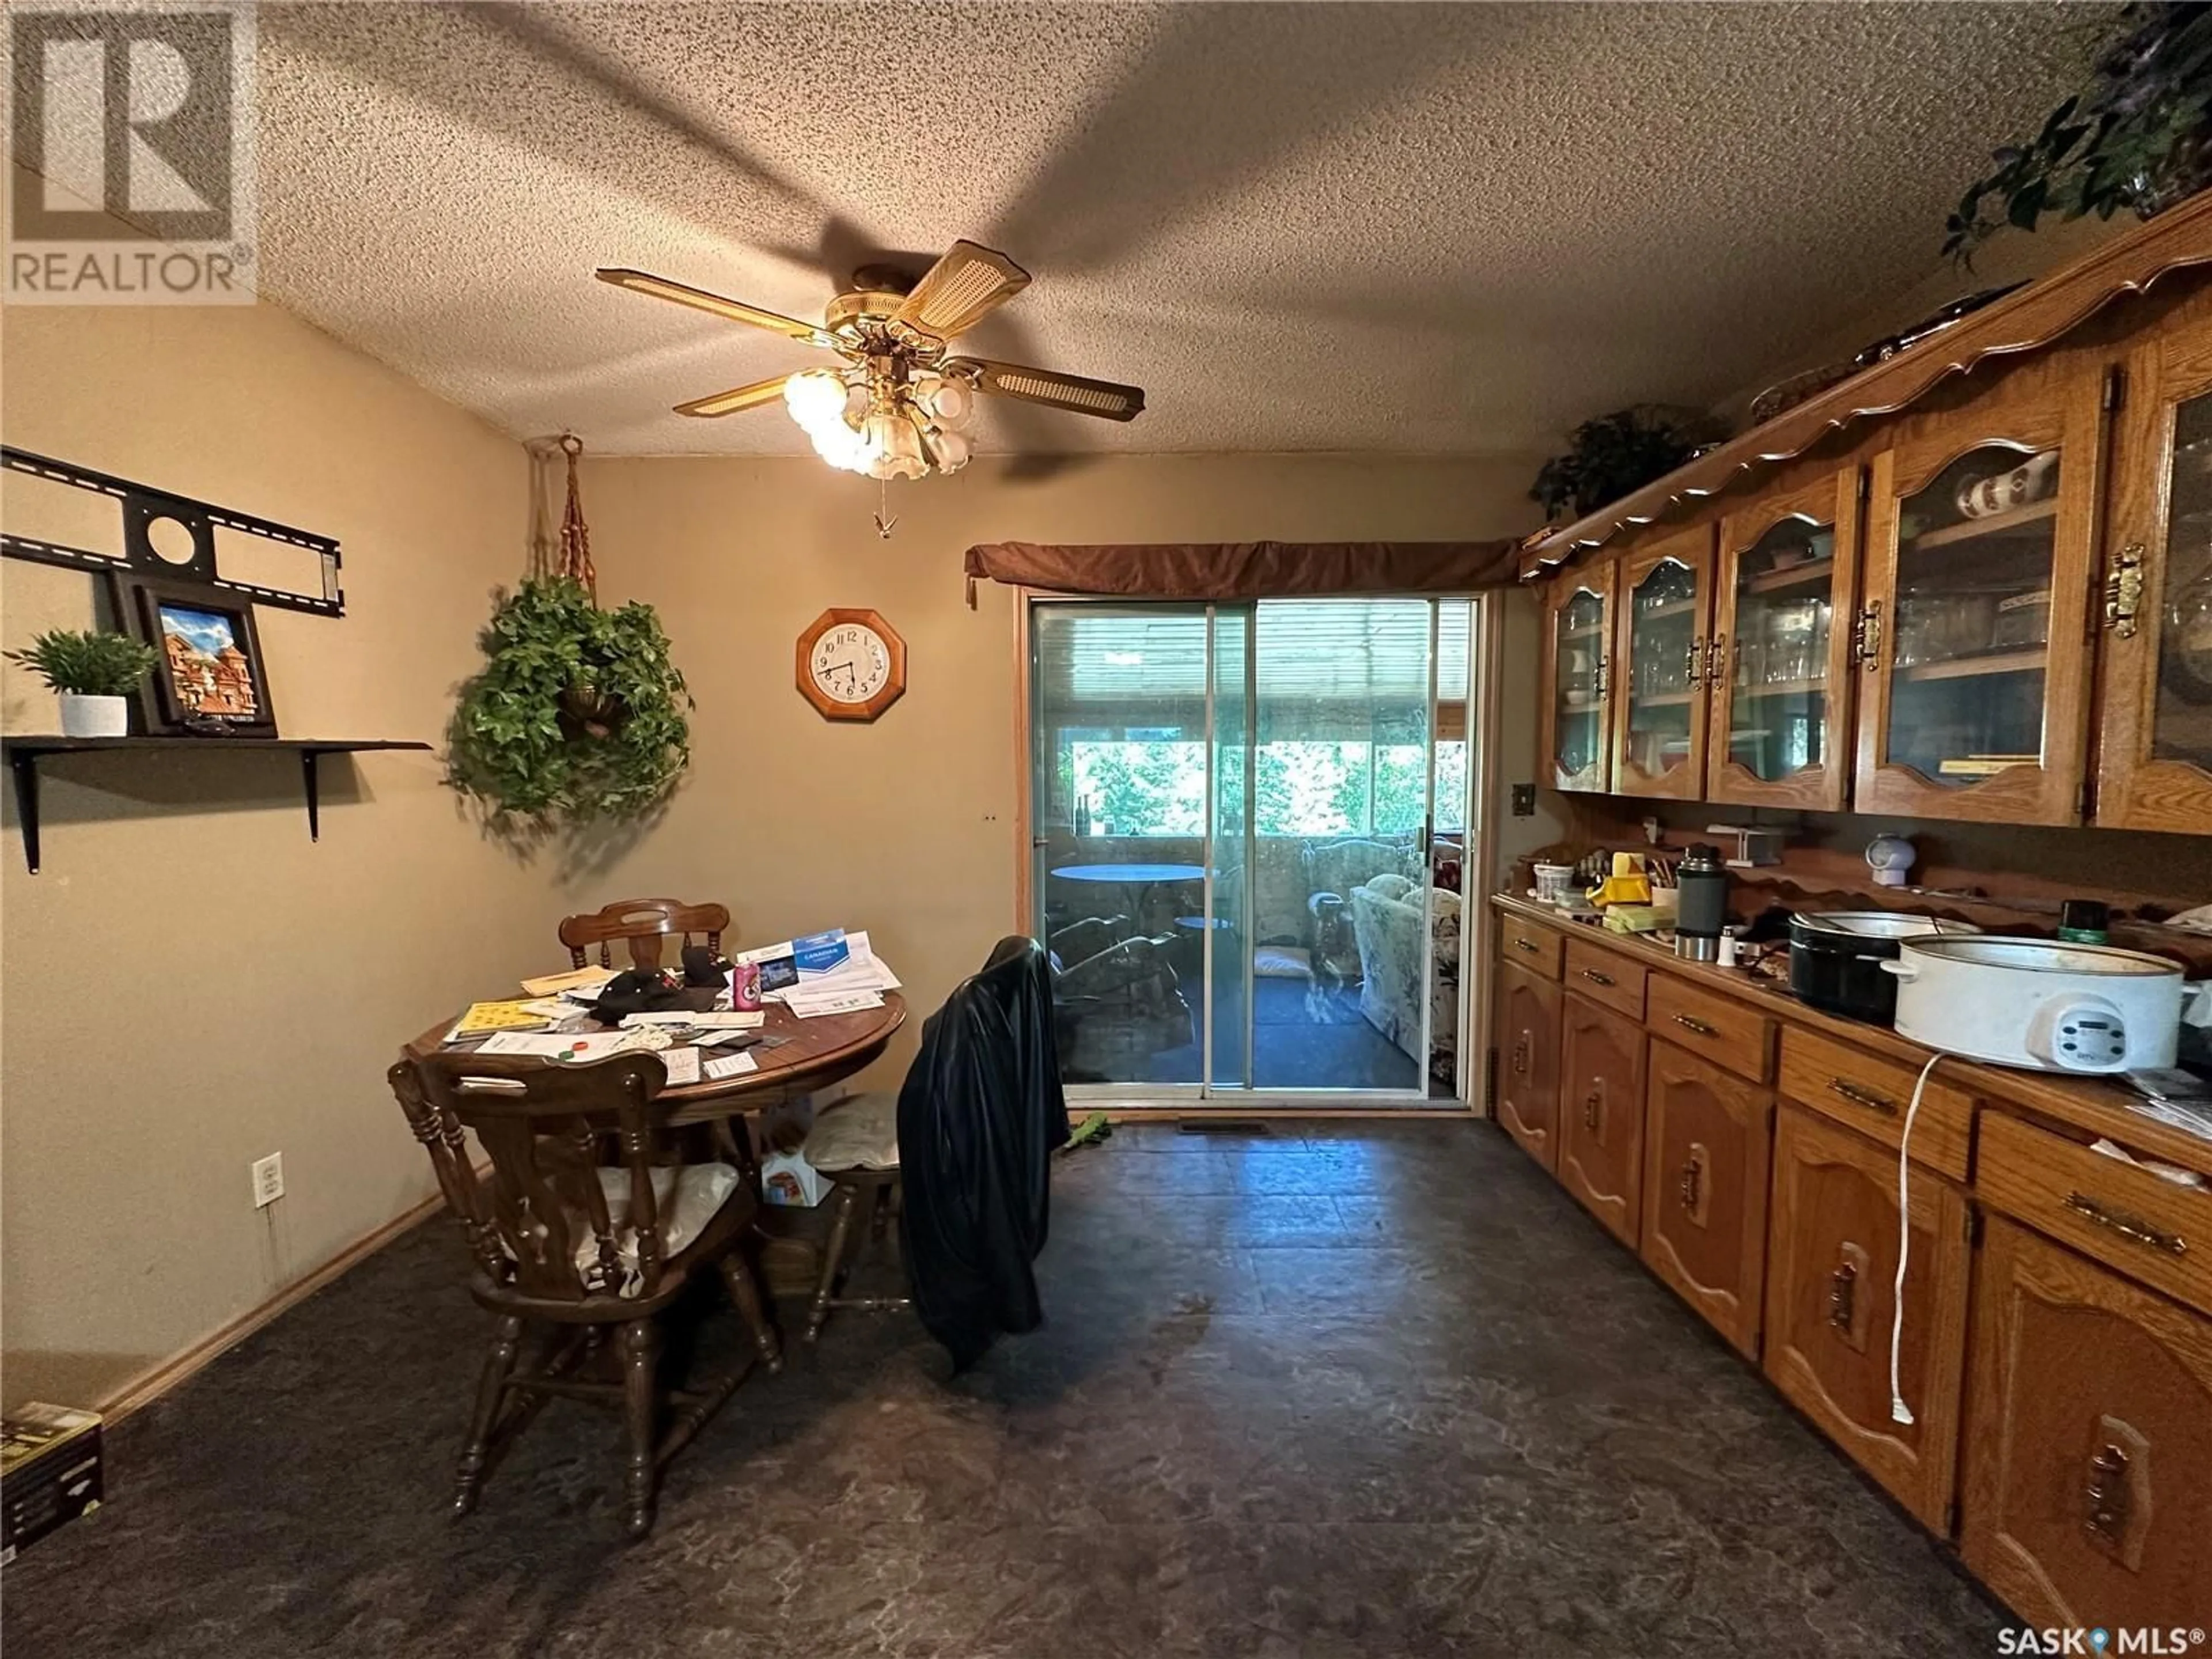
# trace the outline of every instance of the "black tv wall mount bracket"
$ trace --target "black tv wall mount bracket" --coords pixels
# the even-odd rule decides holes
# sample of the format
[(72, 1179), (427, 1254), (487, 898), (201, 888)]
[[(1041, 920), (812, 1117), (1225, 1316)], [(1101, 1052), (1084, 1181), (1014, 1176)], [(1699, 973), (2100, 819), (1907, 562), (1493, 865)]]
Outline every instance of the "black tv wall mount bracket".
[[(336, 617), (344, 615), (339, 543), (331, 538), (15, 447), (0, 447), (0, 467), (116, 498), (123, 513), (124, 550), (121, 556), (0, 532), (0, 555), (95, 573), (133, 570), (202, 583), (216, 591), (264, 605)], [(317, 556), (320, 592), (301, 592), (225, 577), (217, 568), (215, 531), (219, 527), (306, 550)], [(181, 526), (191, 537), (191, 556), (181, 561), (166, 556), (153, 545), (152, 527), (166, 520)]]

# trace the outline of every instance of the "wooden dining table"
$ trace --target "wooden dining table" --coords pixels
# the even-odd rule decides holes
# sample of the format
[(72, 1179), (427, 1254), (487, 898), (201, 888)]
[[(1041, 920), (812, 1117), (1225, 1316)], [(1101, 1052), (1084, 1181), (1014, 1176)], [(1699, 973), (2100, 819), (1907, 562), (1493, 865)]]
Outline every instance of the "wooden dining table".
[[(819, 1091), (854, 1074), (879, 1057), (906, 1018), (906, 1005), (897, 992), (884, 992), (882, 1007), (801, 1019), (779, 1003), (768, 1005), (758, 1036), (781, 1041), (758, 1042), (743, 1051), (753, 1056), (757, 1069), (714, 1080), (703, 1076), (703, 1066), (710, 1058), (740, 1051), (732, 1047), (701, 1048), (702, 1075), (699, 1081), (666, 1087), (655, 1101), (667, 1127), (678, 1127), (742, 1116)], [(421, 1059), (437, 1053), (467, 1052), (465, 1043), (447, 1047), (445, 1039), (458, 1015), (430, 1028), (405, 1045), (408, 1056)]]

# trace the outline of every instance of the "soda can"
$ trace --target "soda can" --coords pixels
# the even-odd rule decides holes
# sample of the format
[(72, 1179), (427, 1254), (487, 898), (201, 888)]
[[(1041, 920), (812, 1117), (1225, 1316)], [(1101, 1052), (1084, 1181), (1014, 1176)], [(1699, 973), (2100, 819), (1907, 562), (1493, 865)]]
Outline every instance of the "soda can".
[(732, 1006), (734, 1011), (749, 1012), (759, 1011), (763, 1006), (760, 982), (760, 969), (757, 963), (742, 963), (733, 965), (731, 973)]

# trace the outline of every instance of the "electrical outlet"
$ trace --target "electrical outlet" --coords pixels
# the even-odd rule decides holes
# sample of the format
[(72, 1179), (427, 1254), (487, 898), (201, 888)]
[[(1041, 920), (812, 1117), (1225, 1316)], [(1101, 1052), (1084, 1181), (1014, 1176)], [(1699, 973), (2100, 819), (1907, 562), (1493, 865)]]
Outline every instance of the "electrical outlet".
[(1511, 816), (1522, 817), (1534, 816), (1535, 811), (1535, 786), (1532, 783), (1516, 783), (1511, 789), (1510, 805)]
[(255, 1207), (262, 1208), (282, 1198), (285, 1189), (283, 1172), (281, 1153), (273, 1153), (251, 1164), (251, 1174)]

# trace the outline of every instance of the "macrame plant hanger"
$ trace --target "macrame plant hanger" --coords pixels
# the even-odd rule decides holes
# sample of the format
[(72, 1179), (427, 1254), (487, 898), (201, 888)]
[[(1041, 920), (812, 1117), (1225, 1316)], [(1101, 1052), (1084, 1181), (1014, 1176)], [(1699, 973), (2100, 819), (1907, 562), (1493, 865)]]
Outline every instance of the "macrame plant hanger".
[(566, 503), (558, 542), (557, 574), (582, 586), (596, 607), (596, 574), (590, 553), (588, 534), (580, 502), (578, 464), (584, 445), (573, 434), (563, 433), (559, 445), (566, 458)]

